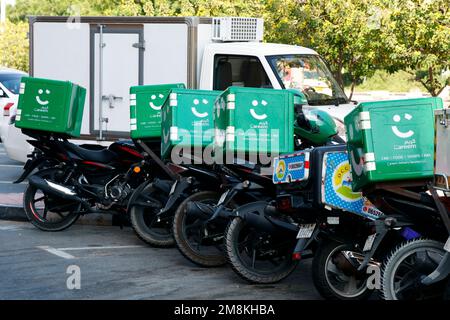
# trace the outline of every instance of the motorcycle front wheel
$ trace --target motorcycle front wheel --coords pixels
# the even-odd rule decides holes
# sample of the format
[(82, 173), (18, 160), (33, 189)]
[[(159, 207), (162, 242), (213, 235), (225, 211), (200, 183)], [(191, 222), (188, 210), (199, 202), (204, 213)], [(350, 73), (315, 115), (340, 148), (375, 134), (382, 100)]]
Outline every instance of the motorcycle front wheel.
[[(81, 205), (77, 202), (66, 200), (50, 194), (45, 193), (41, 190), (29, 184), (24, 193), (23, 203), (25, 213), (28, 219), (34, 226), (43, 231), (50, 231), (54, 232), (66, 229), (76, 222), (80, 215), (79, 210), (80, 212)], [(57, 183), (63, 181), (64, 177), (64, 172), (59, 169), (45, 169), (36, 173), (38, 175), (44, 179)]]
[(381, 288), (382, 298), (386, 300), (441, 300), (444, 296), (446, 281), (441, 281), (431, 285), (425, 286), (420, 283), (422, 279), (433, 272), (440, 262), (444, 255), (443, 243), (437, 241), (426, 239), (415, 239), (403, 243), (396, 247), (388, 257), (383, 265), (382, 271)]
[[(245, 220), (239, 217), (237, 217), (230, 221), (225, 233), (225, 250), (227, 258), (233, 269), (240, 277), (251, 283), (268, 284), (279, 282), (291, 274), (296, 268), (298, 261), (292, 260), (292, 253), (295, 246), (295, 241), (288, 241), (278, 238), (249, 226)], [(254, 211), (263, 213), (267, 203), (263, 202), (256, 202), (256, 203), (245, 205), (237, 209), (240, 213)]]

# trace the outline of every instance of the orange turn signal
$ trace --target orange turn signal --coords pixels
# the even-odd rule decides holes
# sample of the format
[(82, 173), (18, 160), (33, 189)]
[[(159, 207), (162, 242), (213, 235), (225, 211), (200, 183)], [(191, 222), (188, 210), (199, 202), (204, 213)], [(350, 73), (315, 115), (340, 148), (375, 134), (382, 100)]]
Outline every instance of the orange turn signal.
[(137, 166), (133, 168), (133, 171), (136, 173), (140, 173), (141, 169), (139, 166)]

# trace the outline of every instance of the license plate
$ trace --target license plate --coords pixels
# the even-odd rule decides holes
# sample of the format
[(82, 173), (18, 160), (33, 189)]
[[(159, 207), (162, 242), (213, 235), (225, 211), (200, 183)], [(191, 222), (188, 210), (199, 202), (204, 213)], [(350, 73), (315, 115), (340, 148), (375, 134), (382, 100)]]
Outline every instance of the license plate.
[(331, 225), (339, 225), (339, 217), (327, 217), (327, 223)]
[(371, 250), (375, 239), (377, 234), (376, 233), (369, 236), (368, 237), (365, 242), (363, 250), (364, 252), (369, 251)]
[(169, 196), (171, 196), (175, 191), (177, 184), (177, 180), (172, 186), (170, 192), (169, 191)]
[(444, 246), (444, 250), (447, 250), (445, 251), (450, 252), (450, 237), (449, 237)]
[(227, 190), (226, 192), (222, 194), (219, 200), (217, 205), (219, 205), (223, 204), (223, 203), (225, 200), (230, 191), (231, 190)]
[(315, 229), (316, 224), (302, 224), (304, 225), (300, 225), (300, 229), (297, 235), (297, 239), (301, 239), (310, 238), (312, 235)]

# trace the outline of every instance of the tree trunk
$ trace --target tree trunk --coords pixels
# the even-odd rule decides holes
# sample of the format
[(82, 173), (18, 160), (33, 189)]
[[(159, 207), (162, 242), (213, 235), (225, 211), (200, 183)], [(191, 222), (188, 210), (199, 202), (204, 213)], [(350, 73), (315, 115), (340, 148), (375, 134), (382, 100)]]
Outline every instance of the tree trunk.
[(353, 78), (352, 77), (351, 92), (350, 90), (349, 100), (352, 100), (353, 95), (356, 82), (357, 81)]
[(433, 69), (432, 67), (429, 67), (428, 70), (429, 84), (430, 82), (429, 90), (428, 90), (430, 94), (434, 97), (437, 97), (436, 90), (434, 82)]

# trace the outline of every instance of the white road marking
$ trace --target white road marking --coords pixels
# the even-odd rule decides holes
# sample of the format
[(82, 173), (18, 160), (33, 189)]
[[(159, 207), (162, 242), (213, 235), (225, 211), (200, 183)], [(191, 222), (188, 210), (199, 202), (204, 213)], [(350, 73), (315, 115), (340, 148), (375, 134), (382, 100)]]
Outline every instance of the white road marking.
[[(0, 184), (13, 184), (13, 181), (10, 181), (0, 180)], [(27, 184), (27, 182), (23, 181), (25, 182), (21, 182), (17, 184)]]
[(21, 230), (23, 229), (19, 227), (14, 225), (10, 225), (12, 226), (0, 226), (0, 231), (12, 231)]
[(128, 246), (107, 246), (85, 247), (77, 247), (59, 248), (55, 248), (48, 246), (38, 246), (37, 248), (41, 249), (48, 252), (65, 259), (75, 259), (76, 257), (64, 251), (69, 251), (90, 250), (103, 250), (120, 249), (137, 248), (141, 248), (145, 246), (139, 245), (130, 245)]
[(137, 248), (141, 248), (145, 246), (139, 245), (130, 245), (128, 246), (101, 246), (87, 247), (83, 247), (63, 248), (59, 248), (56, 250), (67, 251), (88, 250), (101, 250), (120, 249)]
[(36, 247), (38, 248), (65, 259), (72, 259), (76, 258), (74, 256), (67, 253), (58, 249), (53, 248), (48, 246), (40, 246)]
[(23, 168), (23, 165), (18, 165), (4, 164), (0, 164), (0, 167), (4, 167), (19, 168)]

